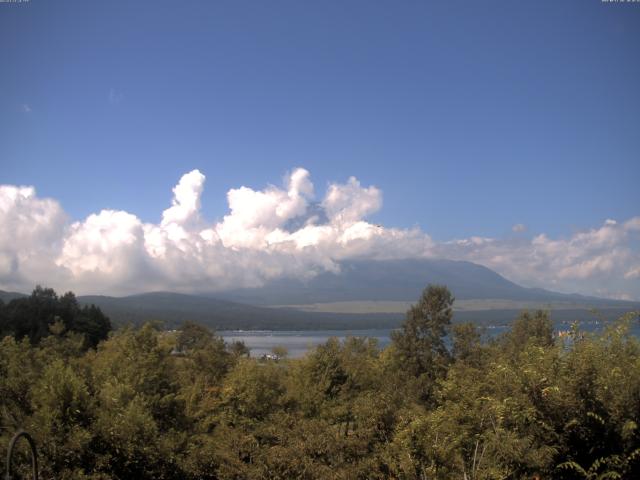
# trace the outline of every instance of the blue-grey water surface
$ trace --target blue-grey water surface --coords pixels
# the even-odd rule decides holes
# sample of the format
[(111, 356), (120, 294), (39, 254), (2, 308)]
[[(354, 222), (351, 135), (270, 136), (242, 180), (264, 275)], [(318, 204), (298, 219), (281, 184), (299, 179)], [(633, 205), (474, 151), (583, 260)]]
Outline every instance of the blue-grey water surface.
[[(242, 341), (249, 348), (252, 357), (258, 357), (270, 353), (274, 347), (280, 346), (287, 348), (289, 358), (298, 358), (303, 356), (306, 352), (315, 347), (326, 342), (329, 338), (335, 337), (342, 341), (349, 336), (376, 338), (381, 349), (385, 347), (390, 343), (390, 336), (392, 329), (370, 329), (368, 330), (324, 330), (302, 331), (222, 331), (218, 332), (227, 342)], [(495, 337), (509, 330), (510, 326), (480, 326), (484, 331), (485, 338)], [(586, 332), (600, 331), (604, 326), (604, 322), (582, 322), (579, 329)], [(640, 324), (636, 322), (632, 324), (631, 333), (640, 338)], [(556, 332), (568, 330), (571, 325), (563, 323), (556, 325)]]

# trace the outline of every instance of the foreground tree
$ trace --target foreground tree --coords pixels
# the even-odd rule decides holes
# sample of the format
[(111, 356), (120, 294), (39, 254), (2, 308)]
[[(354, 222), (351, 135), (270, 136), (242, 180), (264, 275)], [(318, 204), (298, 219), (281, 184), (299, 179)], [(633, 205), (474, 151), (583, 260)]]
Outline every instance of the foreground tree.
[[(428, 287), (389, 346), (381, 351), (375, 340), (362, 338), (330, 339), (301, 358), (273, 361), (250, 358), (241, 345), (230, 346), (208, 329), (187, 323), (180, 332), (165, 332), (151, 325), (118, 330), (95, 349), (83, 348), (84, 336), (66, 329), (64, 308), (59, 310), (46, 338), (32, 344), (28, 336), (0, 338), (0, 452), (5, 452), (12, 434), (22, 427), (31, 433), (38, 446), (42, 478), (97, 480), (115, 479), (246, 480), (278, 479), (411, 480), (471, 480), (548, 478), (567, 480), (607, 478), (640, 479), (640, 341), (628, 331), (635, 316), (592, 336), (575, 328), (565, 342), (555, 341), (548, 313), (521, 314), (508, 334), (485, 343), (472, 324), (454, 325), (450, 355), (443, 341), (450, 325), (453, 298), (445, 287)], [(42, 291), (43, 308), (62, 300)], [(17, 464), (28, 465), (28, 457), (19, 455)], [(73, 311), (72, 296), (63, 301)]]
[(6, 305), (0, 305), (0, 336), (10, 335), (18, 339), (28, 338), (32, 344), (36, 344), (52, 333), (51, 327), (57, 323), (62, 328), (57, 334), (72, 332), (84, 335), (86, 348), (95, 348), (99, 342), (105, 340), (111, 330), (111, 324), (109, 318), (95, 305), (81, 307), (73, 293), (69, 292), (59, 297), (53, 289), (37, 286), (29, 297), (14, 299)]
[(403, 371), (419, 380), (420, 395), (425, 401), (429, 396), (436, 380), (444, 377), (447, 367), (451, 360), (451, 356), (444, 343), (444, 338), (447, 334), (453, 315), (452, 306), (455, 299), (446, 286), (434, 285), (429, 285), (423, 292), (417, 304), (412, 306), (407, 313), (400, 332), (392, 332), (392, 340), (395, 350), (396, 361)]
[(523, 311), (514, 321), (510, 331), (503, 336), (502, 340), (507, 351), (516, 356), (528, 345), (534, 345), (540, 347), (550, 347), (554, 345), (554, 331), (552, 322), (548, 312), (543, 310), (538, 310), (532, 313), (528, 311)]

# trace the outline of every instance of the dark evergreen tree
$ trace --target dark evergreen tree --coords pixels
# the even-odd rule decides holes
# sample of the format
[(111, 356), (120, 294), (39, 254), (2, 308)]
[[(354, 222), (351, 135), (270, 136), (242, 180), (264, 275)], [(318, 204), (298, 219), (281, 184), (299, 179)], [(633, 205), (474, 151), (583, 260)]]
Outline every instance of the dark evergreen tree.
[(400, 331), (392, 332), (392, 339), (395, 350), (396, 359), (404, 372), (418, 378), (420, 382), (421, 396), (427, 399), (435, 381), (445, 375), (447, 367), (451, 360), (451, 356), (446, 347), (444, 340), (450, 326), (453, 314), (452, 307), (454, 300), (453, 296), (446, 286), (429, 285), (423, 292), (417, 304), (412, 306), (408, 311)]
[(73, 332), (85, 335), (86, 347), (94, 347), (101, 341), (106, 339), (111, 329), (110, 319), (95, 305), (81, 307), (73, 293), (68, 292), (59, 298), (54, 289), (37, 286), (30, 296), (11, 300), (7, 305), (0, 309), (0, 334), (5, 335), (11, 335), (18, 339), (28, 338), (32, 344), (37, 344), (51, 333), (50, 327), (55, 324), (62, 324), (63, 328), (62, 333)]

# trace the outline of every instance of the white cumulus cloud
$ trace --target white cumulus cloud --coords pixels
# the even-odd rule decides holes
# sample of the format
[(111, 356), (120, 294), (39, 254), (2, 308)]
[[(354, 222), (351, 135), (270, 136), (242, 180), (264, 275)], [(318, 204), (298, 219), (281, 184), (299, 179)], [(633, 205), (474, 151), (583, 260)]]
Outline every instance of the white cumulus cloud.
[(162, 225), (165, 226), (172, 224), (182, 225), (199, 219), (200, 199), (204, 186), (205, 176), (197, 170), (193, 170), (183, 176), (173, 190), (174, 196), (172, 202), (172, 206), (164, 211), (162, 217)]
[(328, 217), (334, 223), (340, 223), (347, 224), (356, 222), (362, 219), (368, 215), (377, 211), (382, 207), (382, 192), (374, 186), (366, 188), (362, 188), (358, 180), (354, 177), (350, 177), (346, 184), (332, 184), (330, 185), (326, 196), (322, 203)]
[(259, 285), (269, 279), (281, 277), (307, 278), (324, 271), (339, 272), (341, 261), (351, 258), (417, 258), (436, 257), (469, 260), (489, 267), (523, 285), (623, 298), (640, 298), (640, 217), (618, 221), (607, 219), (600, 226), (562, 238), (551, 238), (543, 232), (527, 237), (523, 224), (514, 225), (513, 230), (524, 234), (508, 238), (472, 237), (437, 243), (423, 230), (391, 228), (371, 223), (366, 219), (382, 207), (382, 193), (376, 186), (364, 186), (353, 176), (344, 183), (333, 182), (318, 199), (309, 172), (298, 167), (286, 175), (282, 185), (257, 189), (243, 185), (227, 192), (228, 212), (217, 224), (201, 217), (201, 202), (206, 176), (197, 170), (185, 173), (174, 188), (171, 204), (164, 209), (160, 223), (144, 223), (135, 214), (123, 211), (104, 210), (72, 223), (57, 201), (36, 196), (34, 187), (0, 186), (0, 288), (26, 291), (38, 282), (62, 290), (70, 289), (80, 293), (124, 294), (156, 290), (191, 291), (214, 291), (226, 288)]
[(223, 221), (217, 224), (215, 229), (225, 247), (238, 248), (263, 249), (274, 243), (281, 243), (288, 239), (288, 235), (280, 229), (287, 221), (305, 214), (310, 200), (313, 198), (314, 191), (308, 170), (298, 168), (291, 173), (286, 180), (286, 189), (271, 186), (259, 192), (245, 186), (230, 190), (227, 195), (230, 213), (224, 217)]
[(634, 280), (636, 269), (640, 268), (640, 254), (638, 247), (640, 217), (635, 217), (622, 224), (607, 218), (600, 227), (575, 233), (567, 238), (551, 238), (545, 234), (539, 234), (530, 239), (498, 239), (476, 238), (446, 242), (437, 246), (434, 250), (438, 256), (472, 261), (486, 266), (523, 285), (549, 288), (569, 292), (617, 297), (627, 297), (640, 298), (640, 284)]
[(58, 272), (50, 270), (51, 259), (62, 245), (67, 217), (59, 204), (55, 200), (37, 197), (34, 187), (22, 187), (7, 185), (0, 185), (0, 284), (8, 289), (20, 288), (27, 282), (31, 283), (39, 281), (57, 280)]

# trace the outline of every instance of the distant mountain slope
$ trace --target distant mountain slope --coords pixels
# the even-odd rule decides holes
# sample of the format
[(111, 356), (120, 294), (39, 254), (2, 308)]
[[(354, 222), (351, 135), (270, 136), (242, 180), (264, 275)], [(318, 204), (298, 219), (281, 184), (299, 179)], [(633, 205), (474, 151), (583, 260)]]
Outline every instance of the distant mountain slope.
[(161, 322), (168, 328), (177, 327), (185, 321), (192, 321), (210, 326), (216, 329), (277, 330), (295, 329), (302, 330), (335, 328), (333, 329), (356, 328), (387, 328), (397, 326), (402, 315), (364, 314), (309, 313), (296, 310), (260, 307), (200, 296), (165, 292), (155, 292), (124, 297), (94, 296), (78, 296), (80, 304), (95, 304), (117, 324), (138, 323), (156, 320)]
[[(472, 320), (481, 323), (498, 323), (510, 321), (517, 316), (519, 309), (514, 309), (515, 305), (529, 304), (551, 309), (554, 320), (594, 319), (589, 308), (599, 308), (607, 318), (613, 318), (627, 311), (640, 309), (640, 302), (624, 302), (521, 287), (489, 269), (469, 262), (444, 260), (388, 260), (384, 261), (357, 261), (343, 262), (340, 274), (323, 273), (306, 282), (291, 279), (268, 282), (264, 287), (213, 293), (209, 296), (159, 292), (121, 297), (95, 296), (78, 296), (80, 303), (97, 305), (111, 318), (114, 324), (139, 323), (151, 320), (161, 321), (168, 327), (177, 326), (187, 320), (205, 324), (216, 329), (279, 330), (386, 328), (398, 326), (403, 317), (404, 309), (383, 312), (382, 307), (389, 308), (384, 302), (415, 302), (428, 283), (446, 284), (454, 294), (460, 307), (455, 314), (455, 320)], [(0, 298), (6, 302), (23, 294), (0, 291)], [(343, 311), (327, 310), (327, 304), (345, 302)], [(365, 310), (357, 302), (377, 302), (373, 309), (369, 304)]]
[[(166, 328), (174, 328), (179, 326), (185, 321), (193, 321), (220, 330), (322, 330), (395, 328), (399, 326), (405, 314), (397, 313), (334, 313), (301, 311), (293, 309), (259, 307), (193, 295), (159, 292), (123, 297), (93, 296), (81, 296), (77, 299), (83, 304), (94, 304), (100, 307), (111, 319), (116, 326), (130, 323), (137, 324), (154, 320), (162, 322)], [(495, 309), (497, 310), (458, 311), (454, 312), (454, 321), (471, 321), (481, 324), (507, 324), (517, 317), (520, 311), (515, 309)], [(569, 322), (576, 320), (587, 320), (592, 321), (598, 318), (584, 308), (552, 310), (552, 317), (556, 323)], [(609, 320), (616, 318), (631, 309), (622, 307), (609, 307), (601, 310), (601, 316)]]
[(261, 288), (241, 289), (211, 294), (216, 297), (258, 305), (296, 305), (351, 301), (415, 301), (428, 283), (446, 284), (458, 300), (483, 299), (494, 299), (549, 302), (570, 302), (583, 305), (599, 306), (604, 304), (617, 306), (632, 305), (632, 302), (621, 302), (577, 295), (568, 295), (541, 289), (525, 288), (510, 281), (488, 268), (466, 261), (414, 259), (408, 260), (356, 261), (343, 262), (340, 274), (325, 272), (306, 282), (292, 279), (271, 281)]
[(24, 297), (27, 295), (21, 293), (15, 292), (9, 292), (1, 290), (0, 291), (0, 299), (2, 302), (7, 303), (14, 299)]

